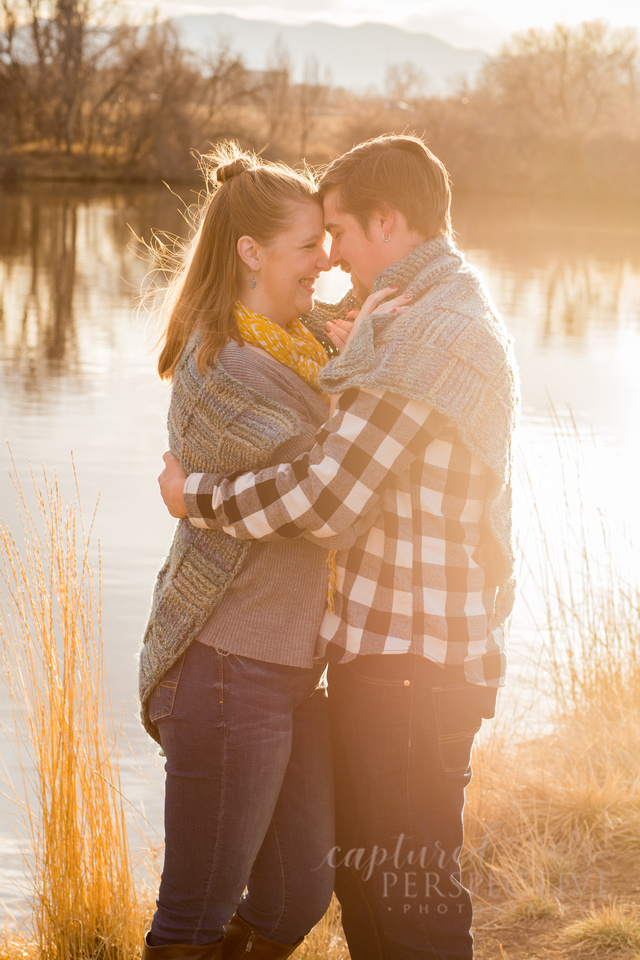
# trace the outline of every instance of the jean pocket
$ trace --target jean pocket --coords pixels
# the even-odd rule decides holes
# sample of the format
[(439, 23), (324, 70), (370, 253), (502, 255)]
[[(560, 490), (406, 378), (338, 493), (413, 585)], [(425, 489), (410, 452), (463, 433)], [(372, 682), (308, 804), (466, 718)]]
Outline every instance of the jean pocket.
[(172, 713), (176, 694), (184, 660), (183, 653), (165, 673), (152, 692), (149, 701), (149, 717), (152, 723), (156, 723), (160, 720), (168, 718)]
[(414, 675), (416, 660), (415, 655), (407, 654), (369, 654), (358, 656), (352, 660), (342, 665), (350, 674), (359, 680), (371, 684), (398, 687), (410, 687)]
[(443, 772), (449, 774), (463, 774), (468, 770), (474, 738), (480, 729), (486, 708), (483, 699), (473, 685), (466, 684), (457, 686), (433, 687), (431, 689), (439, 757)]

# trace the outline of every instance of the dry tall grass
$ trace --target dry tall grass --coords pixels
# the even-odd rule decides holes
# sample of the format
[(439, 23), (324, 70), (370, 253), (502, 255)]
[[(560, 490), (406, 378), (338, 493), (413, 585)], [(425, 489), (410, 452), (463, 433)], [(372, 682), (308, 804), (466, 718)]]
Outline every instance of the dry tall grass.
[[(565, 472), (564, 499), (559, 505), (567, 523), (563, 542), (549, 532), (548, 518), (540, 516), (542, 590), (547, 608), (537, 637), (544, 666), (536, 681), (534, 704), (546, 702), (552, 725), (550, 733), (524, 740), (498, 726), (493, 737), (476, 751), (466, 813), (467, 837), (467, 877), (476, 886), (479, 901), (496, 897), (508, 902), (512, 911), (529, 916), (557, 913), (560, 902), (604, 902), (619, 891), (616, 862), (638, 860), (640, 852), (640, 781), (637, 758), (640, 754), (640, 584), (633, 582), (634, 566), (623, 569), (608, 526), (598, 514), (590, 516), (580, 496), (584, 441), (571, 424), (559, 436), (559, 454)], [(535, 510), (534, 484), (530, 485), (531, 509)]]
[[(553, 706), (551, 733), (527, 740), (497, 727), (474, 754), (474, 779), (467, 794), (465, 871), (478, 903), (487, 902), (490, 925), (498, 914), (527, 940), (526, 924), (556, 924), (554, 945), (543, 956), (563, 958), (575, 943), (602, 947), (615, 936), (633, 948), (637, 934), (636, 914), (625, 900), (629, 885), (614, 890), (617, 862), (640, 860), (640, 782), (637, 759), (640, 754), (640, 586), (625, 582), (612, 562), (613, 550), (604, 525), (597, 541), (573, 495), (566, 495), (565, 510), (581, 517), (565, 551), (545, 536), (549, 521), (542, 520), (547, 620), (539, 626), (547, 672), (540, 675), (535, 693)], [(33, 852), (28, 864), (32, 880), (35, 944), (40, 960), (126, 960), (139, 951), (143, 910), (133, 885), (122, 797), (119, 790), (117, 736), (104, 683), (98, 606), (89, 561), (90, 530), (85, 532), (78, 506), (63, 506), (57, 485), (44, 480), (33, 515), (18, 484), (24, 544), (20, 544), (0, 525), (0, 668), (10, 688), (23, 771), (35, 771), (24, 787), (26, 821)], [(303, 960), (347, 960), (336, 904), (295, 954)], [(496, 959), (498, 947), (482, 945), (492, 937), (479, 929), (478, 957)], [(0, 946), (0, 960), (18, 960), (25, 945)], [(629, 868), (639, 889), (640, 871)], [(531, 957), (526, 950), (510, 956)]]
[(140, 912), (132, 874), (118, 767), (119, 744), (106, 688), (100, 627), (100, 598), (95, 589), (90, 557), (91, 527), (85, 530), (78, 502), (64, 504), (57, 483), (44, 476), (41, 485), (33, 481), (34, 509), (14, 475), (22, 535), (19, 543), (4, 524), (0, 524), (0, 668), (12, 705), (13, 737), (23, 781), (21, 791), (14, 787), (21, 803), (30, 846), (26, 865), (30, 876), (33, 936), (40, 960), (124, 960), (132, 957), (141, 937)]

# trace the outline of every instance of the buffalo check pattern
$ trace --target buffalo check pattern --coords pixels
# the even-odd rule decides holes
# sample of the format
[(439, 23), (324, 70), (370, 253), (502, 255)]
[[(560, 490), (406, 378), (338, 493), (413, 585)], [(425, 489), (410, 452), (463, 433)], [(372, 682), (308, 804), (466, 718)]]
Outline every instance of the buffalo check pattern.
[(185, 484), (185, 502), (190, 521), (196, 526), (217, 528), (240, 540), (306, 537), (328, 548), (337, 548), (338, 583), (332, 612), (326, 611), (320, 630), (317, 653), (320, 658), (328, 649), (344, 661), (365, 653), (416, 653), (445, 666), (458, 667), (462, 680), (489, 686), (502, 686), (505, 672), (504, 635), (493, 616), (496, 582), (491, 570), (491, 541), (483, 516), (490, 471), (461, 441), (453, 424), (429, 404), (383, 391), (351, 388), (341, 396), (336, 413), (319, 431), (313, 448), (292, 462), (229, 478), (208, 474), (192, 474)]

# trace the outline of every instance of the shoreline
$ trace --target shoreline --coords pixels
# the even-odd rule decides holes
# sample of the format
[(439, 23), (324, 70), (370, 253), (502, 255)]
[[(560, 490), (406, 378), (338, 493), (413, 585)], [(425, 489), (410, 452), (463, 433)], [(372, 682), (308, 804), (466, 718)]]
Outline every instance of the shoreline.
[[(128, 185), (160, 186), (167, 183), (179, 185), (203, 185), (202, 177), (189, 153), (190, 163), (180, 164), (166, 170), (138, 168), (87, 154), (70, 154), (47, 151), (26, 151), (0, 155), (0, 188), (20, 187), (46, 183), (56, 183), (103, 186), (111, 184), (120, 186)], [(471, 183), (456, 185), (456, 195), (467, 197), (481, 196), (507, 200), (511, 198), (544, 202), (564, 201), (570, 203), (598, 206), (623, 205), (640, 208), (640, 195), (631, 183), (626, 190), (623, 183), (619, 188), (606, 190), (594, 177), (593, 181), (580, 187), (575, 183), (570, 189), (566, 183), (551, 185), (538, 184), (537, 188), (517, 190), (510, 188), (487, 190), (486, 185), (479, 183), (475, 186)], [(317, 164), (309, 160), (312, 167)]]

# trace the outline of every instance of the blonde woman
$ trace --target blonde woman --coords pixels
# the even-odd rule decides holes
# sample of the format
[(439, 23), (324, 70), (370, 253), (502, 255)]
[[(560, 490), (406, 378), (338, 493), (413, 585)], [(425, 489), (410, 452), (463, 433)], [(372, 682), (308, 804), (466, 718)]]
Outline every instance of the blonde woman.
[[(166, 754), (165, 861), (154, 920), (145, 941), (144, 960), (229, 960), (251, 950), (251, 958), (287, 958), (327, 908), (334, 885), (329, 853), (333, 843), (333, 803), (330, 742), (324, 690), (317, 687), (324, 666), (313, 664), (313, 649), (328, 593), (327, 548), (303, 541), (243, 545), (221, 532), (197, 530), (186, 520), (180, 522), (168, 557), (158, 577), (140, 661), (140, 690), (143, 723)], [(208, 192), (185, 264), (166, 297), (167, 320), (159, 362), (159, 375), (173, 382), (168, 424), (171, 449), (189, 472), (248, 470), (294, 458), (309, 447), (328, 414), (327, 400), (316, 388), (317, 373), (328, 358), (323, 348), (298, 318), (312, 310), (315, 282), (328, 265), (322, 211), (311, 176), (261, 161), (226, 144), (207, 160)]]

